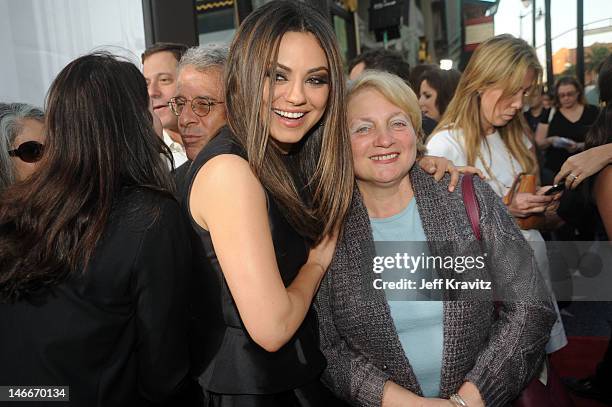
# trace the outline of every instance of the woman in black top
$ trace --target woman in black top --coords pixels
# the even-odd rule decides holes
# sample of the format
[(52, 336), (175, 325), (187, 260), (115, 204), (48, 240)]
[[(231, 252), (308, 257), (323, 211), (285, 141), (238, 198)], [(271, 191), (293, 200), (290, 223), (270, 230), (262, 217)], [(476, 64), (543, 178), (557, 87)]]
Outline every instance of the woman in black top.
[(332, 27), (325, 17), (310, 5), (295, 1), (273, 1), (253, 11), (241, 25), (232, 43), (226, 68), (226, 105), (229, 128), (224, 129), (207, 144), (195, 159), (186, 178), (187, 191), (184, 202), (193, 227), (199, 237), (195, 251), (199, 273), (206, 291), (199, 296), (204, 302), (195, 309), (200, 330), (195, 350), (199, 352), (200, 381), (211, 406), (332, 406), (342, 404), (318, 381), (326, 360), (319, 350), (315, 317), (310, 304), (334, 252), (337, 228), (342, 222), (350, 203), (353, 189), (353, 176), (344, 102), (343, 64)]
[(542, 121), (545, 116), (547, 120), (550, 112), (550, 110), (544, 107), (543, 102), (544, 96), (548, 95), (543, 95), (538, 92), (534, 92), (528, 96), (529, 109), (524, 112), (523, 114), (528, 125), (533, 134), (530, 137), (531, 140), (537, 129), (538, 124)]
[(598, 113), (597, 107), (587, 104), (582, 86), (574, 77), (565, 77), (558, 80), (555, 86), (555, 109), (553, 114), (542, 116), (536, 131), (536, 142), (539, 148), (545, 150), (545, 160), (542, 173), (542, 185), (551, 184), (554, 175), (558, 173), (565, 160), (570, 156), (583, 150), (585, 135), (596, 118)]
[(184, 200), (193, 227), (199, 237), (195, 251), (200, 277), (207, 292), (200, 294), (203, 302), (196, 310), (198, 326), (202, 331), (194, 351), (200, 352), (200, 381), (211, 406), (333, 406), (339, 403), (318, 380), (326, 362), (318, 348), (316, 324), (310, 303), (333, 254), (336, 240), (334, 231), (342, 220), (349, 204), (353, 184), (351, 162), (335, 158), (345, 157), (349, 147), (344, 119), (342, 61), (331, 25), (312, 6), (297, 2), (275, 1), (258, 8), (242, 23), (232, 43), (226, 69), (226, 104), (230, 129), (224, 128), (196, 157), (186, 178), (187, 194)]
[(47, 144), (39, 169), (32, 177), (7, 189), (0, 198), (0, 385), (69, 386), (70, 406), (138, 406), (159, 404), (170, 400), (188, 373), (189, 365), (185, 295), (190, 264), (190, 244), (179, 206), (172, 196), (172, 181), (160, 153), (170, 154), (153, 130), (145, 79), (136, 67), (109, 54), (92, 54), (76, 59), (60, 72), (49, 90), (46, 122)]

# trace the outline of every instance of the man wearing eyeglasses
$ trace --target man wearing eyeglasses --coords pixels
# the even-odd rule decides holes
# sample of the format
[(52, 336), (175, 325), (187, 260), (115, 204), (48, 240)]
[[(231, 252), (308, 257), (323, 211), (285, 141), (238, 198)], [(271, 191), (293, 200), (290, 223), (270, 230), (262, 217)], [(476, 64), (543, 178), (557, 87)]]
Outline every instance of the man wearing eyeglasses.
[(223, 69), (227, 58), (228, 48), (216, 45), (189, 48), (181, 59), (178, 69), (177, 92), (170, 102), (171, 109), (178, 118), (178, 126), (188, 159), (193, 160), (204, 146), (213, 138), (226, 123), (226, 118), (224, 100)]
[[(201, 150), (219, 131), (226, 123), (226, 117), (224, 99), (223, 71), (228, 55), (228, 47), (211, 44), (189, 48), (182, 57), (178, 66), (178, 71), (176, 95), (170, 99), (169, 108), (178, 119), (178, 127), (188, 159), (193, 160)], [(187, 171), (189, 162), (176, 170), (175, 177), (179, 191), (182, 186), (182, 181)]]
[(182, 165), (187, 159), (178, 128), (177, 118), (171, 111), (168, 105), (170, 98), (176, 94), (177, 80), (177, 64), (188, 47), (182, 44), (164, 43), (156, 43), (150, 47), (142, 54), (143, 72), (152, 106), (153, 112), (160, 119), (163, 129), (163, 140), (170, 149), (172, 153), (175, 167)]

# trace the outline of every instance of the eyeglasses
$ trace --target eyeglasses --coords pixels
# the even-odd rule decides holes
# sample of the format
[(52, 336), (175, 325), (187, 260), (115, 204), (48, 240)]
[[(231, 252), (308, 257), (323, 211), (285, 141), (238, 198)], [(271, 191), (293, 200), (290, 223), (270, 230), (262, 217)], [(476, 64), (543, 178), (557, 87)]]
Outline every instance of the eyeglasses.
[(8, 152), (10, 156), (19, 158), (23, 161), (28, 163), (32, 163), (36, 162), (40, 160), (44, 151), (44, 145), (38, 142), (34, 141), (28, 141), (21, 144), (17, 149), (11, 150)]
[(573, 91), (573, 92), (562, 93), (558, 93), (558, 95), (559, 99), (567, 97), (572, 97), (576, 96), (577, 92)]
[(168, 104), (171, 110), (177, 117), (181, 115), (184, 107), (187, 102), (190, 102), (192, 111), (198, 116), (203, 117), (209, 114), (212, 106), (219, 104), (223, 104), (224, 102), (213, 101), (207, 98), (201, 97), (197, 97), (191, 100), (186, 99), (181, 97), (174, 97), (170, 99)]

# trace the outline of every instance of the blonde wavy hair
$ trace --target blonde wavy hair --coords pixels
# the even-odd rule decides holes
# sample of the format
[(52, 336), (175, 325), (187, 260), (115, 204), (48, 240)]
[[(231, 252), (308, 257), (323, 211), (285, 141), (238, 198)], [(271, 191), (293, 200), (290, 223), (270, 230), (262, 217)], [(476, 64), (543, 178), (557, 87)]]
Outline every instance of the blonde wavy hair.
[[(521, 89), (525, 77), (530, 69), (535, 75), (533, 90), (541, 83), (542, 69), (534, 49), (525, 41), (508, 34), (503, 34), (491, 38), (483, 43), (476, 49), (462, 75), (453, 98), (431, 137), (435, 137), (437, 131), (444, 129), (462, 129), (464, 136), (464, 147), (466, 151), (468, 165), (474, 166), (484, 136), (480, 123), (480, 92), (492, 88), (502, 89), (503, 92), (498, 101), (516, 94)], [(522, 112), (517, 112), (513, 119), (506, 125), (497, 129), (503, 141), (512, 155), (520, 164), (524, 172), (536, 173), (536, 160), (534, 155), (523, 143), (524, 125)]]
[(417, 158), (423, 157), (426, 149), (424, 143), (425, 137), (422, 128), (422, 117), (418, 99), (412, 89), (406, 83), (403, 79), (396, 75), (386, 72), (374, 70), (366, 70), (354, 81), (349, 86), (347, 100), (347, 106), (350, 102), (351, 98), (360, 91), (366, 89), (374, 89), (380, 93), (391, 103), (395, 105), (408, 115), (417, 137)]

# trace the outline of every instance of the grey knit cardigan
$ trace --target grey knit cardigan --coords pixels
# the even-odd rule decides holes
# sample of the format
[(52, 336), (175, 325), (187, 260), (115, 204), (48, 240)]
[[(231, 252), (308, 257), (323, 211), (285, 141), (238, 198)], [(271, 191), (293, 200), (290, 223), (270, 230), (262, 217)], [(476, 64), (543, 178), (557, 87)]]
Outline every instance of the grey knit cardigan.
[[(480, 208), (480, 223), (482, 238), (482, 250), (488, 253), (485, 272), (496, 289), (510, 288), (521, 300), (503, 302), (496, 318), (492, 299), (443, 301), (443, 353), (441, 374), (440, 397), (447, 398), (468, 380), (477, 386), (487, 406), (505, 406), (516, 397), (537, 372), (544, 357), (544, 351), (555, 316), (551, 302), (542, 298), (543, 284), (530, 248), (499, 198), (488, 185), (475, 177), (474, 186)], [(355, 406), (381, 407), (384, 382), (390, 380), (419, 395), (421, 390), (399, 340), (384, 292), (373, 288), (371, 260), (373, 244), (369, 218), (357, 188), (330, 268), (322, 282), (314, 304), (319, 320), (321, 348), (329, 363), (321, 379), (337, 395)], [(475, 240), (463, 203), (460, 184), (452, 194), (448, 192), (448, 176), (438, 183), (416, 165), (409, 171), (419, 214), (431, 250), (436, 251), (431, 242), (451, 242), (457, 254)]]

